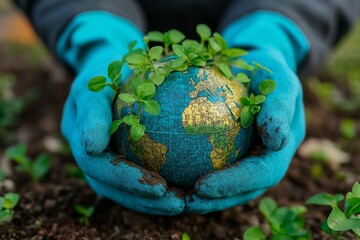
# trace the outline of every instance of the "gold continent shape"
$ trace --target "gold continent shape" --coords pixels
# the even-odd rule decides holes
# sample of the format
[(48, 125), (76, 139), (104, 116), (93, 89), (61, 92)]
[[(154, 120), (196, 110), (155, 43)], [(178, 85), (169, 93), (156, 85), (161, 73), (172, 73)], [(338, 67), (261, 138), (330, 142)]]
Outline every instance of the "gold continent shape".
[(130, 136), (129, 139), (129, 143), (133, 153), (139, 158), (141, 162), (144, 167), (145, 168), (151, 171), (160, 172), (162, 165), (164, 165), (166, 161), (166, 155), (168, 148), (164, 145), (160, 143), (156, 142), (152, 139), (150, 137), (147, 133), (138, 141), (134, 141)]
[[(228, 79), (224, 76), (215, 68), (201, 68), (197, 74), (200, 81), (197, 83), (192, 80), (191, 83), (196, 89), (188, 94), (194, 100), (190, 101), (189, 106), (185, 108), (182, 114), (182, 124), (189, 134), (209, 134), (209, 141), (212, 147), (210, 156), (214, 170), (223, 168), (234, 150), (235, 146), (234, 141), (236, 136), (240, 130), (240, 123), (234, 120), (240, 117), (239, 99), (247, 94), (245, 88), (237, 81)], [(213, 103), (206, 97), (197, 97), (202, 90), (208, 92), (209, 96), (218, 95), (226, 101)], [(236, 156), (240, 153), (240, 149), (237, 149)], [(207, 78), (205, 80), (205, 73)]]

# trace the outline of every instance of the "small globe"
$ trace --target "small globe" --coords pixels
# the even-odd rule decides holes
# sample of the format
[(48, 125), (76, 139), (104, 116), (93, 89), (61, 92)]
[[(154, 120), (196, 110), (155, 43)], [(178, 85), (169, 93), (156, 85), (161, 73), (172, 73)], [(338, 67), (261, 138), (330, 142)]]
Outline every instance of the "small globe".
[[(156, 116), (143, 112), (140, 122), (146, 126), (145, 134), (139, 141), (134, 141), (130, 136), (130, 128), (122, 124), (114, 135), (115, 145), (119, 152), (129, 160), (149, 170), (157, 172), (171, 185), (186, 189), (192, 187), (200, 177), (208, 173), (222, 168), (227, 164), (233, 163), (241, 158), (247, 153), (250, 143), (252, 128), (242, 128), (239, 121), (240, 113), (240, 98), (247, 95), (246, 89), (239, 81), (227, 79), (216, 67), (189, 67), (186, 72), (172, 72), (157, 89), (154, 98), (161, 106), (161, 114)], [(113, 113), (115, 119), (119, 119), (131, 113), (137, 114), (137, 107), (132, 108), (118, 98), (114, 104)]]

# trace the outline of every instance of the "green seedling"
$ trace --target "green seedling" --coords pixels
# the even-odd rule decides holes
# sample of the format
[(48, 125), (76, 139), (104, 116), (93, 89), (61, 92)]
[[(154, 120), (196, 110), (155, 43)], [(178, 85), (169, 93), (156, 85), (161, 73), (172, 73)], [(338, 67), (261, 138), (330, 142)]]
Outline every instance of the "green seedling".
[(0, 225), (2, 225), (8, 222), (11, 222), (13, 218), (14, 211), (13, 210), (18, 203), (20, 198), (19, 194), (13, 193), (9, 192), (11, 193), (7, 193), (3, 196), (0, 196)]
[(182, 240), (191, 240), (191, 238), (189, 234), (187, 233), (183, 233), (182, 236)]
[(82, 216), (79, 219), (79, 221), (87, 226), (89, 226), (89, 220), (90, 218), (93, 214), (95, 210), (95, 208), (94, 206), (88, 207), (86, 207), (80, 204), (77, 204), (75, 207), (75, 211)]
[(312, 239), (310, 232), (304, 228), (304, 220), (302, 216), (307, 210), (304, 206), (282, 207), (278, 207), (276, 203), (273, 199), (269, 198), (265, 198), (261, 200), (259, 207), (260, 211), (265, 218), (269, 226), (271, 234), (268, 239), (264, 232), (261, 228), (256, 226), (250, 228), (245, 231), (244, 236), (244, 240), (255, 240), (278, 239), (301, 240), (308, 240)]
[[(122, 60), (118, 60), (111, 63), (108, 68), (108, 76), (96, 76), (89, 81), (88, 86), (89, 90), (96, 92), (103, 90), (107, 86), (111, 87), (114, 91), (113, 103), (116, 96), (119, 97), (124, 103), (128, 104), (137, 109), (137, 114), (130, 114), (125, 116), (121, 119), (113, 121), (109, 131), (112, 135), (122, 123), (130, 127), (130, 134), (133, 139), (138, 140), (145, 134), (146, 128), (140, 121), (141, 114), (144, 111), (152, 115), (158, 115), (161, 111), (159, 103), (152, 98), (156, 95), (156, 90), (170, 73), (176, 71), (185, 71), (191, 66), (201, 67), (210, 66), (214, 66), (229, 79), (239, 81), (245, 85), (249, 91), (251, 78), (259, 69), (272, 73), (269, 69), (259, 64), (254, 62), (250, 64), (240, 58), (248, 52), (239, 48), (229, 48), (223, 37), (218, 33), (212, 33), (209, 27), (203, 24), (199, 24), (196, 29), (201, 41), (188, 39), (180, 32), (174, 29), (164, 33), (154, 31), (148, 33), (144, 38), (146, 50), (140, 49), (134, 49), (136, 42), (129, 43), (129, 53), (124, 56)], [(256, 96), (252, 93), (249, 98), (243, 98), (241, 101), (241, 107), (240, 122), (242, 127), (246, 128), (251, 126), (254, 120), (254, 116), (260, 111), (261, 105), (266, 99), (265, 95), (270, 94), (276, 87), (275, 81), (266, 78), (259, 87), (261, 94)], [(134, 71), (134, 76), (126, 86), (120, 86), (120, 82), (122, 75), (121, 71), (124, 64)], [(250, 79), (246, 73), (239, 73), (235, 76), (233, 75), (232, 68), (249, 73)], [(149, 47), (149, 43), (159, 43), (164, 46), (157, 46)]]
[(31, 178), (33, 182), (38, 183), (45, 175), (49, 170), (51, 165), (50, 158), (47, 154), (42, 154), (38, 156), (35, 160), (30, 159), (26, 154), (26, 147), (23, 143), (18, 145), (14, 146), (8, 148), (5, 153), (6, 157), (13, 161), (17, 163), (18, 165), (17, 169), (20, 171), (27, 173)]
[(340, 209), (341, 203), (344, 199), (344, 194), (336, 194), (334, 195), (326, 193), (320, 193), (313, 196), (307, 200), (306, 204), (314, 204), (319, 205), (330, 206), (332, 210), (326, 220), (322, 223), (321, 228), (324, 232), (328, 233), (332, 238), (336, 240), (341, 239), (347, 239), (344, 235), (345, 232), (351, 230), (357, 237), (357, 239), (360, 239), (360, 185), (357, 181), (352, 188), (352, 192), (349, 192), (346, 194), (344, 206), (343, 210)]
[(351, 140), (355, 138), (356, 136), (357, 131), (356, 130), (356, 124), (354, 120), (347, 118), (346, 118), (342, 120), (340, 124), (340, 129), (339, 129), (342, 136), (343, 137), (346, 139)]

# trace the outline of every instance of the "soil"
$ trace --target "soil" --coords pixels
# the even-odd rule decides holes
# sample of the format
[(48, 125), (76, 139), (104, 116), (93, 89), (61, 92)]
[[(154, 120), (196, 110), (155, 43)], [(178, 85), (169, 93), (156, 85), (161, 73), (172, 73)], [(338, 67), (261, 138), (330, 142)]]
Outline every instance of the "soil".
[[(48, 152), (52, 159), (52, 168), (40, 184), (33, 184), (27, 176), (16, 171), (13, 164), (9, 164), (12, 171), (11, 179), (15, 182), (15, 191), (21, 195), (21, 199), (15, 210), (15, 216), (11, 223), (0, 227), (0, 239), (127, 239), (181, 239), (182, 233), (186, 232), (194, 239), (241, 239), (244, 232), (249, 226), (260, 225), (266, 228), (263, 218), (258, 210), (258, 204), (261, 198), (250, 202), (243, 206), (239, 206), (219, 212), (204, 215), (184, 214), (172, 217), (153, 216), (141, 214), (122, 207), (106, 199), (98, 200), (95, 194), (83, 181), (70, 175), (64, 166), (75, 163), (69, 151), (62, 149), (55, 150), (48, 145), (53, 140), (63, 142), (59, 128), (62, 110), (72, 79), (56, 61), (50, 57), (46, 57), (35, 66), (25, 58), (23, 52), (10, 53), (1, 48), (0, 57), (7, 60), (0, 61), (0, 72), (12, 73), (16, 78), (15, 93), (20, 96), (30, 91), (36, 91), (36, 96), (27, 102), (25, 107), (12, 128), (13, 138), (10, 142), (0, 144), (0, 158), (8, 146), (21, 142), (27, 143), (29, 157), (35, 157), (42, 152)], [(322, 107), (318, 100), (305, 86), (305, 105), (311, 120), (307, 125), (307, 137), (328, 138), (335, 142), (340, 142), (343, 149), (351, 154), (351, 162), (342, 166), (341, 171), (346, 173), (346, 179), (338, 180), (336, 171), (323, 164), (324, 176), (317, 179), (312, 177), (311, 170), (314, 165), (314, 160), (296, 155), (285, 177), (279, 184), (264, 195), (275, 199), (279, 205), (290, 206), (304, 203), (309, 197), (319, 192), (338, 193), (348, 192), (356, 179), (360, 180), (360, 140), (344, 140), (339, 131), (339, 123), (346, 115), (339, 112), (332, 112)], [(305, 215), (306, 226), (311, 229), (314, 239), (327, 239), (326, 235), (321, 231), (319, 226), (329, 212), (329, 208), (307, 205), (308, 211)], [(97, 205), (88, 227), (79, 222), (79, 216), (74, 210), (76, 203), (88, 206)], [(349, 234), (347, 239), (354, 239), (353, 235)], [(0, 195), (4, 194), (5, 189), (0, 189)], [(357, 134), (360, 129), (358, 123)], [(353, 115), (356, 119), (360, 116)]]

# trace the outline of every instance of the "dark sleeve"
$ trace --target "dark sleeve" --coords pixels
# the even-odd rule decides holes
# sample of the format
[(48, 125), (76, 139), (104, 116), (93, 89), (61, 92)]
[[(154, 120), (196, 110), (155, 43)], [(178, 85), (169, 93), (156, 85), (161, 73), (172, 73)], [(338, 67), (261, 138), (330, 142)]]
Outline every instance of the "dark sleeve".
[(311, 50), (307, 59), (300, 67), (302, 73), (307, 73), (311, 72), (324, 63), (325, 60), (332, 47), (350, 30), (360, 14), (360, 0), (272, 0), (233, 0), (226, 11), (220, 27), (225, 28), (229, 23), (251, 12), (262, 10), (266, 10), (278, 12), (286, 16), (297, 24), (302, 30), (310, 42)]
[(106, 11), (111, 13), (128, 19), (143, 30), (144, 28), (144, 19), (141, 10), (134, 0), (128, 0), (124, 1), (118, 0), (14, 0), (17, 5), (22, 9), (29, 18), (38, 34), (51, 49), (55, 51), (57, 39), (64, 29), (74, 16), (80, 13), (88, 11)]

